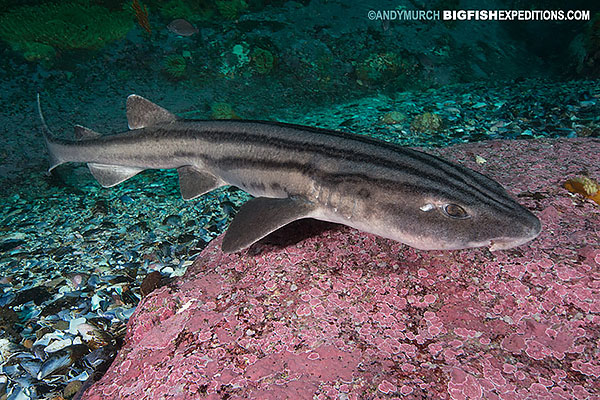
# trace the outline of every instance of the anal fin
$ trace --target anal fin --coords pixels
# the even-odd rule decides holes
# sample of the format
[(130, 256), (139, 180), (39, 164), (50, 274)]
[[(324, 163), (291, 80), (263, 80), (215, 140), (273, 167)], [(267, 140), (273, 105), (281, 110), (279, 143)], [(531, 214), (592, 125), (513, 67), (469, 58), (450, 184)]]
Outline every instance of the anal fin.
[(315, 207), (313, 203), (297, 198), (274, 198), (258, 197), (249, 201), (242, 206), (231, 223), (223, 239), (222, 246), (222, 250), (226, 253), (232, 253), (243, 249), (247, 247), (271, 233), (293, 221), (308, 217)]
[(179, 168), (178, 169), (179, 181), (181, 194), (184, 200), (187, 200), (195, 198), (222, 186), (222, 182), (214, 176), (208, 173), (202, 171), (192, 166), (184, 166)]
[(131, 167), (127, 167), (115, 165), (110, 165), (91, 163), (87, 163), (88, 167), (93, 175), (100, 184), (102, 186), (106, 188), (114, 186), (132, 177), (142, 171), (143, 169)]

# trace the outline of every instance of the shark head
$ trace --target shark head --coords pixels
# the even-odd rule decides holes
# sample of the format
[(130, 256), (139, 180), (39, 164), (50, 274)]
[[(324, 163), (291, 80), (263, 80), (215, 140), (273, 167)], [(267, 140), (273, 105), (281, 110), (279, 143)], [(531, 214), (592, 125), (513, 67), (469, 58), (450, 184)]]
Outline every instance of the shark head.
[(486, 203), (470, 202), (461, 201), (456, 199), (429, 199), (423, 202), (419, 208), (418, 213), (419, 227), (412, 230), (418, 234), (412, 234), (410, 240), (415, 240), (413, 246), (422, 249), (431, 249), (448, 250), (489, 246), (491, 251), (508, 249), (519, 246), (532, 240), (541, 232), (541, 224), (538, 218), (528, 210), (513, 200), (507, 195), (502, 202), (505, 208)]
[(395, 200), (390, 197), (386, 203), (388, 208), (380, 214), (388, 216), (386, 220), (380, 219), (379, 225), (386, 228), (378, 233), (416, 248), (426, 250), (450, 250), (479, 247), (489, 247), (491, 251), (513, 248), (533, 240), (541, 231), (541, 222), (534, 214), (514, 200), (501, 185), (483, 175), (459, 166), (454, 166), (466, 174), (461, 179), (453, 181), (445, 181), (443, 185), (433, 181), (425, 179), (411, 191), (405, 192)]

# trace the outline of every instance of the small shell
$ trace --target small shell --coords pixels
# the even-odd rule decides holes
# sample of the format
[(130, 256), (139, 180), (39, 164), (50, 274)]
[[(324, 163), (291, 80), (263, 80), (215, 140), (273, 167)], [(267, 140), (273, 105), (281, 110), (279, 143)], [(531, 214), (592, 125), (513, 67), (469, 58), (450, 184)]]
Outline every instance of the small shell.
[(69, 328), (68, 332), (74, 335), (78, 333), (78, 326), (86, 322), (87, 320), (83, 317), (79, 317), (81, 318), (76, 318), (69, 321)]
[(42, 337), (34, 342), (33, 346), (47, 346), (53, 341), (66, 339), (63, 333), (59, 331), (55, 331), (53, 332), (45, 333)]
[(53, 353), (57, 351), (61, 350), (73, 344), (73, 343), (72, 339), (68, 338), (60, 340), (56, 340), (50, 343), (45, 349), (46, 353)]
[(78, 331), (81, 335), (85, 343), (93, 350), (107, 345), (113, 342), (114, 338), (111, 334), (100, 328), (95, 326), (88, 323), (83, 323), (78, 326)]
[(0, 375), (0, 393), (4, 393), (6, 390), (8, 381), (8, 377), (5, 375)]
[(18, 351), (18, 346), (9, 340), (4, 338), (0, 338), (0, 363), (4, 363), (9, 357), (17, 351)]
[(41, 368), (42, 364), (39, 360), (33, 359), (27, 359), (29, 360), (24, 359), (19, 362), (20, 366), (31, 375), (31, 376), (35, 378), (38, 374)]
[(106, 362), (111, 362), (115, 358), (116, 354), (116, 349), (112, 346), (105, 346), (92, 351), (83, 358), (84, 363), (95, 369), (102, 364)]
[(72, 365), (74, 361), (79, 359), (90, 350), (84, 345), (73, 345), (50, 355), (47, 360), (43, 363), (37, 376), (37, 380), (41, 380), (52, 375), (59, 373)]
[(28, 382), (28, 385), (25, 385), (21, 382), (18, 383), (22, 386), (15, 386), (9, 395), (8, 400), (31, 400), (38, 397), (35, 394), (35, 389), (30, 387), (32, 384), (32, 382)]
[(49, 357), (42, 365), (37, 375), (37, 379), (41, 380), (48, 376), (49, 376), (62, 369), (69, 367), (72, 363), (71, 355), (66, 351), (62, 351)]

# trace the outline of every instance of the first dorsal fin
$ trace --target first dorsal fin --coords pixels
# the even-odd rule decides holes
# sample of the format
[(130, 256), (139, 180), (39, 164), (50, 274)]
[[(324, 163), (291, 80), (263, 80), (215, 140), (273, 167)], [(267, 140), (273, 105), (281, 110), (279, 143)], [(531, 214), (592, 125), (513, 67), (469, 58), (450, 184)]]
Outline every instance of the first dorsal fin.
[(154, 125), (160, 123), (171, 122), (177, 119), (176, 115), (140, 96), (133, 94), (127, 97), (126, 107), (128, 123), (129, 129), (138, 129)]

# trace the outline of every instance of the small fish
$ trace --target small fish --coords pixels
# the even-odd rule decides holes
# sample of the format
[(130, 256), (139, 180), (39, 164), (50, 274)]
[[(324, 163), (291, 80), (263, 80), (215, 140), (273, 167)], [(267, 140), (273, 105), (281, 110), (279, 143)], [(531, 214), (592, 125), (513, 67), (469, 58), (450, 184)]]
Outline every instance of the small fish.
[(199, 30), (189, 22), (184, 19), (175, 19), (166, 26), (172, 32), (180, 36), (188, 37), (193, 35), (199, 32)]
[(177, 169), (182, 197), (190, 200), (225, 185), (233, 185), (256, 197), (239, 208), (222, 241), (223, 252), (235, 252), (245, 248), (292, 221), (307, 218), (339, 223), (395, 240), (423, 250), (448, 250), (487, 246), (493, 251), (515, 247), (534, 239), (542, 229), (539, 218), (513, 200), (500, 184), (482, 174), (432, 155), (360, 135), (304, 126), (276, 122), (233, 120), (202, 120), (182, 119), (165, 109), (137, 95), (130, 95), (126, 105), (129, 131), (105, 136), (78, 125), (74, 128), (81, 141), (70, 141), (53, 137), (39, 109), (50, 158), (50, 171), (65, 162), (85, 162), (102, 187), (112, 187), (147, 169)]

